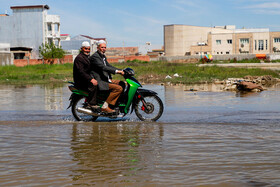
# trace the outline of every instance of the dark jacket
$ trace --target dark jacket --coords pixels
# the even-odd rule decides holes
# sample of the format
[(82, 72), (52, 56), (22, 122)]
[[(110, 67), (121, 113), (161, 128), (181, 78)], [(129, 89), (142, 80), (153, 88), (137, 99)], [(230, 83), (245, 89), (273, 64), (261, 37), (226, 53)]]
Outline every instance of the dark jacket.
[[(89, 58), (92, 68), (92, 74), (97, 81), (99, 90), (109, 90), (108, 82), (109, 84), (108, 78), (111, 79), (112, 79), (111, 74), (115, 74), (116, 70), (118, 70), (118, 69), (109, 64), (105, 55), (101, 54), (99, 51), (97, 51)], [(105, 65), (104, 63), (105, 60)]]
[(75, 59), (74, 61), (73, 70), (73, 78), (76, 86), (81, 89), (87, 89), (89, 84), (90, 84), (91, 79), (93, 78), (90, 74), (91, 70), (91, 66), (90, 62), (88, 58), (88, 56), (81, 52)]

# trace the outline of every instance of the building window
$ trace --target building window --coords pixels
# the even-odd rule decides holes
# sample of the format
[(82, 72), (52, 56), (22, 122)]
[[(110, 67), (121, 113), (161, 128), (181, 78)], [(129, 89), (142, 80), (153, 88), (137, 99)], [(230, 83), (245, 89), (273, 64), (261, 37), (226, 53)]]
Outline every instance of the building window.
[(229, 54), (229, 52), (226, 52), (226, 54)]
[(258, 50), (264, 50), (264, 40), (259, 40), (258, 43), (259, 43), (258, 48)]
[(240, 39), (240, 43), (243, 44), (249, 44), (249, 39), (247, 38), (242, 38), (244, 39)]
[(216, 40), (216, 45), (221, 45), (221, 40)]
[(52, 25), (50, 24), (46, 25), (48, 26), (48, 31), (52, 31)]
[(219, 52), (216, 53), (219, 54)]
[(232, 44), (232, 40), (230, 39), (228, 39), (227, 42), (228, 44)]
[(268, 48), (268, 40), (266, 40), (266, 51)]
[(280, 43), (280, 38), (274, 38), (274, 43)]

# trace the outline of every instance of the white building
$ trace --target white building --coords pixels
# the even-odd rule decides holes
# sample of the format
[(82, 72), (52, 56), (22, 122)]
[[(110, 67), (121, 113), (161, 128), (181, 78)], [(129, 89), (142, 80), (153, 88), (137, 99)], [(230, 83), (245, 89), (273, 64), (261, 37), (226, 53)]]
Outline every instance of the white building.
[(280, 52), (280, 32), (270, 32), (268, 28), (254, 29), (236, 29), (234, 25), (221, 26), (211, 27), (204, 27), (185, 25), (164, 25), (164, 44), (166, 56), (175, 56), (198, 55), (211, 54), (216, 55), (239, 54), (247, 53), (252, 54), (271, 54)]
[(97, 45), (96, 45), (98, 41), (103, 40), (107, 42), (106, 38), (94, 38), (90, 36), (84, 35), (78, 35), (73, 37), (68, 40), (61, 40), (61, 46), (63, 50), (67, 51), (72, 54), (78, 54), (79, 51), (83, 42), (86, 41), (88, 41), (91, 47), (91, 52), (89, 53), (93, 54), (97, 49)]
[(46, 11), (50, 9), (48, 5), (33, 5), (31, 6), (14, 6), (10, 7), (14, 13), (11, 15), (3, 14), (0, 17), (0, 43), (9, 43), (11, 47), (10, 49), (15, 59), (30, 58), (38, 58), (39, 52), (39, 47), (44, 43), (56, 42), (60, 46), (60, 17), (57, 15), (48, 15)]

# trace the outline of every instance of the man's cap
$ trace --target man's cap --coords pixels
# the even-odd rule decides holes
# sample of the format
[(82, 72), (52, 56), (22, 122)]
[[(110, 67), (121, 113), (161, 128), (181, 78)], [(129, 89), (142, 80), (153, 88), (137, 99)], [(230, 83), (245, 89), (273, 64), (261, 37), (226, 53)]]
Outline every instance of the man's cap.
[(89, 42), (85, 41), (82, 43), (82, 47), (90, 47), (90, 46)]
[(100, 44), (106, 43), (105, 44), (107, 43), (103, 40), (99, 40), (97, 43), (98, 47)]

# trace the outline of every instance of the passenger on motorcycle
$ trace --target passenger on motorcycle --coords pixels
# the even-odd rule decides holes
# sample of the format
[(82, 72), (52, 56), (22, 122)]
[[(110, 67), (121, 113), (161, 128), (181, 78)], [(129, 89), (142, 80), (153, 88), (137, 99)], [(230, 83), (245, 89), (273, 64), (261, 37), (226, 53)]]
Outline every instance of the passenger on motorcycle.
[(100, 40), (97, 45), (97, 50), (89, 59), (92, 66), (92, 74), (97, 81), (98, 83), (98, 87), (100, 91), (108, 90), (111, 92), (101, 108), (101, 111), (107, 113), (113, 113), (116, 111), (112, 109), (108, 106), (110, 105), (114, 106), (119, 97), (123, 90), (122, 86), (120, 86), (120, 80), (113, 80), (111, 76), (111, 74), (119, 74), (124, 75), (124, 71), (121, 70), (109, 64), (105, 55), (106, 49), (106, 43), (104, 40)]
[(89, 92), (89, 95), (87, 100), (87, 104), (89, 108), (94, 109), (98, 108), (96, 101), (97, 88), (98, 82), (93, 77), (90, 73), (91, 73), (91, 65), (89, 60), (90, 50), (90, 46), (89, 42), (85, 41), (82, 44), (80, 54), (75, 58), (73, 68), (73, 78), (75, 83), (75, 87)]

